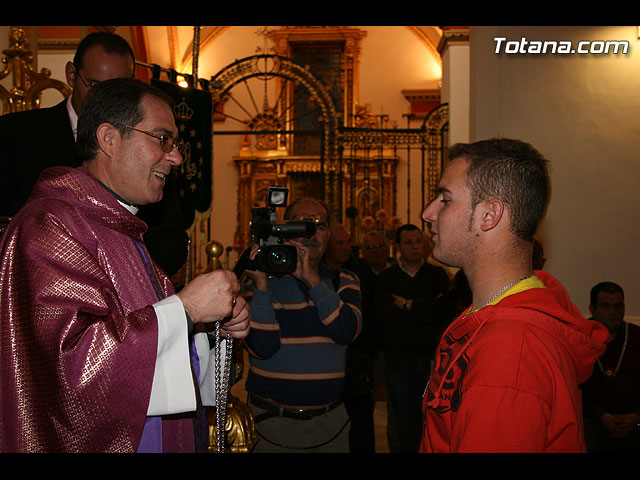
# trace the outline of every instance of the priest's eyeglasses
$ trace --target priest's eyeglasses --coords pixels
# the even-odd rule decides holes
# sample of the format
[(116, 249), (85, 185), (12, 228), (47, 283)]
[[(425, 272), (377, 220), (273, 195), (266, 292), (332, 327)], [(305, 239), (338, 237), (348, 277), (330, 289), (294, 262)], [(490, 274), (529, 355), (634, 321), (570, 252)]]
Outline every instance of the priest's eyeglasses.
[(181, 155), (184, 155), (184, 144), (183, 140), (178, 138), (174, 141), (170, 136), (140, 129), (130, 126), (125, 127), (145, 134), (151, 136), (160, 140), (160, 146), (161, 150), (165, 153), (170, 153), (173, 149), (175, 147)]

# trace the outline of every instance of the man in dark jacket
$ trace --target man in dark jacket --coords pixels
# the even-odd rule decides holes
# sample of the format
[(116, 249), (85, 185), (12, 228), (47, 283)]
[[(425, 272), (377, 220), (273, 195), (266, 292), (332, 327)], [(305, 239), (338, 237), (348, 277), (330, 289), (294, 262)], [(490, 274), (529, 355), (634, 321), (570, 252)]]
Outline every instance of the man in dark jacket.
[(444, 269), (424, 261), (423, 250), (424, 235), (416, 225), (406, 224), (396, 230), (396, 242), (399, 255), (397, 264), (386, 269), (379, 275), (376, 288), (375, 303), (379, 321), (382, 325), (381, 340), (385, 358), (385, 384), (387, 396), (387, 408), (391, 410), (391, 417), (395, 419), (396, 435), (388, 435), (389, 447), (392, 453), (414, 453), (418, 451), (422, 429), (421, 414), (421, 400), (429, 373), (431, 361), (440, 336), (451, 316), (443, 297), (448, 290), (450, 282)]
[[(26, 201), (41, 172), (49, 166), (70, 166), (75, 167), (80, 165), (75, 144), (78, 114), (90, 89), (101, 81), (114, 78), (134, 78), (134, 54), (127, 41), (118, 35), (105, 32), (88, 34), (80, 43), (72, 62), (68, 62), (65, 68), (66, 80), (73, 90), (69, 97), (53, 107), (32, 110), (0, 116), (0, 217), (13, 217)], [(184, 230), (176, 190), (168, 183), (162, 202), (141, 208), (138, 216), (150, 226), (144, 240), (152, 257), (170, 277), (177, 272), (186, 260), (188, 238)]]

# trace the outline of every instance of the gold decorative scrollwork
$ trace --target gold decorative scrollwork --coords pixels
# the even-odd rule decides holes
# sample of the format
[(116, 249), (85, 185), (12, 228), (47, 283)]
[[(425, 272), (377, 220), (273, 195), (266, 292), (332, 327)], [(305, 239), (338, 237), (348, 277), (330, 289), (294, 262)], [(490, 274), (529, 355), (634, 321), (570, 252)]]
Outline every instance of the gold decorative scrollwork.
[[(252, 415), (248, 406), (233, 395), (230, 395), (227, 404), (227, 411), (225, 427), (226, 435), (226, 446), (229, 452), (234, 453), (246, 453), (250, 452), (257, 442), (257, 435)], [(210, 425), (209, 432), (209, 453), (217, 453), (216, 434), (215, 407), (209, 407), (207, 410), (207, 417)]]
[(12, 27), (9, 33), (10, 48), (3, 51), (2, 63), (4, 67), (0, 74), (0, 80), (12, 73), (13, 77), (13, 87), (9, 90), (0, 85), (0, 96), (3, 106), (3, 114), (40, 108), (40, 97), (42, 92), (47, 89), (54, 89), (60, 91), (65, 98), (69, 96), (72, 90), (66, 83), (51, 78), (51, 71), (44, 67), (39, 74), (32, 69), (33, 55), (25, 39), (23, 29)]

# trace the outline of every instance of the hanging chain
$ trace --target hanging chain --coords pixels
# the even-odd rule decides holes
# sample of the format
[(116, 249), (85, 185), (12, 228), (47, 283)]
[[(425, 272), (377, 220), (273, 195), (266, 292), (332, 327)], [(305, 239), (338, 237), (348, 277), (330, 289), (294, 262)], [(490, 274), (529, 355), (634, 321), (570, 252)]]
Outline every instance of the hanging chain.
[(605, 369), (602, 363), (600, 358), (597, 359), (597, 362), (601, 371), (603, 372), (606, 378), (611, 378), (615, 377), (621, 367), (621, 363), (627, 346), (628, 336), (628, 323), (625, 323), (625, 334), (623, 346), (618, 359), (615, 369), (609, 368)]
[(485, 307), (487, 306), (496, 299), (509, 288), (514, 285), (518, 283), (531, 277), (532, 276), (528, 276), (514, 281), (508, 284), (503, 287), (481, 307), (480, 308), (480, 309)]
[(214, 347), (215, 363), (215, 383), (216, 405), (216, 431), (217, 453), (224, 453), (226, 444), (226, 421), (227, 401), (229, 388), (230, 370), (231, 361), (233, 346), (233, 338), (229, 336), (226, 343), (224, 368), (221, 373), (221, 344), (222, 340), (220, 332), (220, 322), (215, 322), (215, 343)]

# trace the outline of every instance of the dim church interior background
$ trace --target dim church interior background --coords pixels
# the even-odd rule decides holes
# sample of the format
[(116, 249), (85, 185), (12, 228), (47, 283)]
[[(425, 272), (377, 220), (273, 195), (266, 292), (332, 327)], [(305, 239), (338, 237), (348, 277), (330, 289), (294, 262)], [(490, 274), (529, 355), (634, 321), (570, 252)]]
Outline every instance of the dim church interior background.
[[(350, 27), (365, 32), (360, 44), (354, 100), (375, 116), (384, 115), (399, 127), (403, 127), (411, 107), (406, 91), (438, 91), (440, 102), (449, 104), (449, 142), (465, 142), (498, 136), (518, 138), (531, 143), (552, 161), (552, 202), (538, 233), (547, 257), (545, 268), (565, 283), (573, 300), (587, 316), (589, 288), (596, 283), (607, 279), (619, 283), (626, 290), (626, 320), (640, 323), (640, 290), (637, 279), (640, 263), (636, 251), (640, 230), (637, 211), (640, 206), (640, 161), (637, 156), (640, 149), (640, 43), (637, 26), (573, 26), (569, 27), (529, 26), (521, 27), (499, 26), (465, 27), (467, 35), (439, 50), (444, 31), (438, 27), (360, 26)], [(238, 169), (232, 158), (242, 149), (240, 136), (216, 140), (213, 173), (213, 200), (209, 220), (210, 236), (224, 245), (233, 245), (237, 222)], [(256, 26), (230, 26), (202, 28), (207, 41), (201, 48), (198, 65), (200, 78), (209, 78), (236, 59), (255, 55), (257, 50), (270, 48)], [(626, 40), (631, 45), (627, 54), (590, 55), (552, 54), (495, 54), (495, 37), (513, 39), (577, 41)], [(191, 72), (190, 51), (194, 27), (143, 26), (147, 51), (146, 61), (183, 72)], [(396, 173), (397, 215), (404, 221), (420, 225), (421, 197), (415, 192), (407, 192), (407, 176), (419, 171), (419, 161), (409, 166), (401, 156)], [(73, 54), (40, 48), (36, 66), (51, 68), (53, 78), (64, 79), (64, 65)], [(8, 47), (8, 26), (0, 26), (0, 50)], [(131, 39), (128, 27), (117, 27), (116, 32)], [(43, 98), (43, 105), (59, 102), (54, 92), (52, 98)]]

